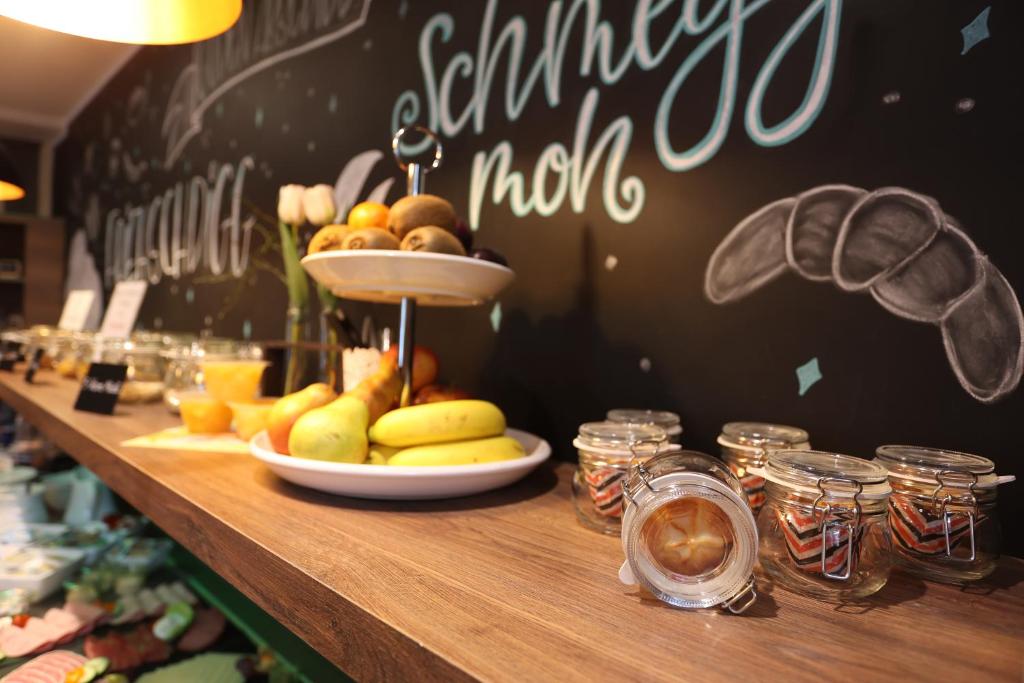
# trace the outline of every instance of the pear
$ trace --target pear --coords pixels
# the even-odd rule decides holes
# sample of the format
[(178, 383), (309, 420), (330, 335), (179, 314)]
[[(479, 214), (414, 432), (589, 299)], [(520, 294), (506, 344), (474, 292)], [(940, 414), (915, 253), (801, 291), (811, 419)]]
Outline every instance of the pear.
[(289, 436), (288, 446), (292, 456), (320, 460), (358, 464), (366, 461), (369, 445), (367, 435), (369, 412), (365, 403), (355, 398), (344, 396), (326, 406), (308, 411), (296, 420)]
[(331, 387), (324, 383), (315, 383), (299, 391), (283, 397), (274, 404), (267, 416), (266, 422), (268, 435), (272, 445), (277, 453), (289, 454), (289, 435), (297, 419), (305, 413), (311, 410), (325, 405), (335, 400), (337, 396)]

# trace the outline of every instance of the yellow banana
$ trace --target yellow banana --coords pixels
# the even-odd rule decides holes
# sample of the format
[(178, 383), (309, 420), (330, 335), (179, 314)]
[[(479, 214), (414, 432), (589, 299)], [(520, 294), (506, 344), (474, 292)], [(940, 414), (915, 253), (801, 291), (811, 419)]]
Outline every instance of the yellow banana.
[(370, 427), (369, 436), (372, 442), (395, 447), (404, 447), (497, 436), (503, 434), (506, 426), (505, 417), (497, 406), (489, 402), (477, 400), (456, 400), (411, 406), (397, 409), (384, 414)]
[(373, 465), (386, 465), (391, 456), (398, 452), (400, 448), (385, 446), (378, 444), (371, 444), (368, 451), (367, 463)]
[(389, 466), (426, 466), (449, 465), (465, 465), (515, 459), (523, 457), (525, 453), (523, 446), (513, 438), (502, 436), (488, 438), (412, 447), (400, 450), (386, 461)]

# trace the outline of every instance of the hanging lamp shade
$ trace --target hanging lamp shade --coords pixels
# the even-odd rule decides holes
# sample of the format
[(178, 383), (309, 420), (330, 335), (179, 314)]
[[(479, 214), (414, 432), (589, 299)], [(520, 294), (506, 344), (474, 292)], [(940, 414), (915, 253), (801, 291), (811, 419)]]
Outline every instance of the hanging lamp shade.
[(200, 41), (227, 31), (237, 20), (242, 10), (242, 0), (0, 0), (0, 15), (40, 27), (74, 35), (114, 42), (138, 44), (178, 44)]
[(19, 175), (4, 145), (0, 142), (0, 201), (12, 201), (20, 199), (26, 195)]

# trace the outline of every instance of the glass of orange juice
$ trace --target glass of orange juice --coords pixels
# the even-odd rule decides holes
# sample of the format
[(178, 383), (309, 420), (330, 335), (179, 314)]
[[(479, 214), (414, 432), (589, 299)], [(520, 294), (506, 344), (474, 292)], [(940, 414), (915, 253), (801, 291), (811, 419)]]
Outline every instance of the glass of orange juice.
[(200, 365), (203, 377), (203, 383), (208, 394), (215, 399), (226, 402), (237, 402), (241, 403), (252, 402), (257, 396), (262, 375), (269, 362), (261, 360), (211, 360), (203, 360)]

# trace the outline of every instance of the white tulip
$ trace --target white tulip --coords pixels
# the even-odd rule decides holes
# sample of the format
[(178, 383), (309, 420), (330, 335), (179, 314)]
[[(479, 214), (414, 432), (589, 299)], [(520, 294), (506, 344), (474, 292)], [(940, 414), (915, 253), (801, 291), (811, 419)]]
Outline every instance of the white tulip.
[(301, 225), (306, 219), (303, 208), (303, 200), (306, 189), (303, 185), (290, 184), (281, 187), (279, 190), (278, 207), (278, 216), (280, 221), (289, 225)]
[(306, 188), (302, 198), (303, 207), (307, 220), (315, 226), (323, 226), (333, 222), (336, 214), (332, 187), (326, 184), (319, 184), (312, 187)]

